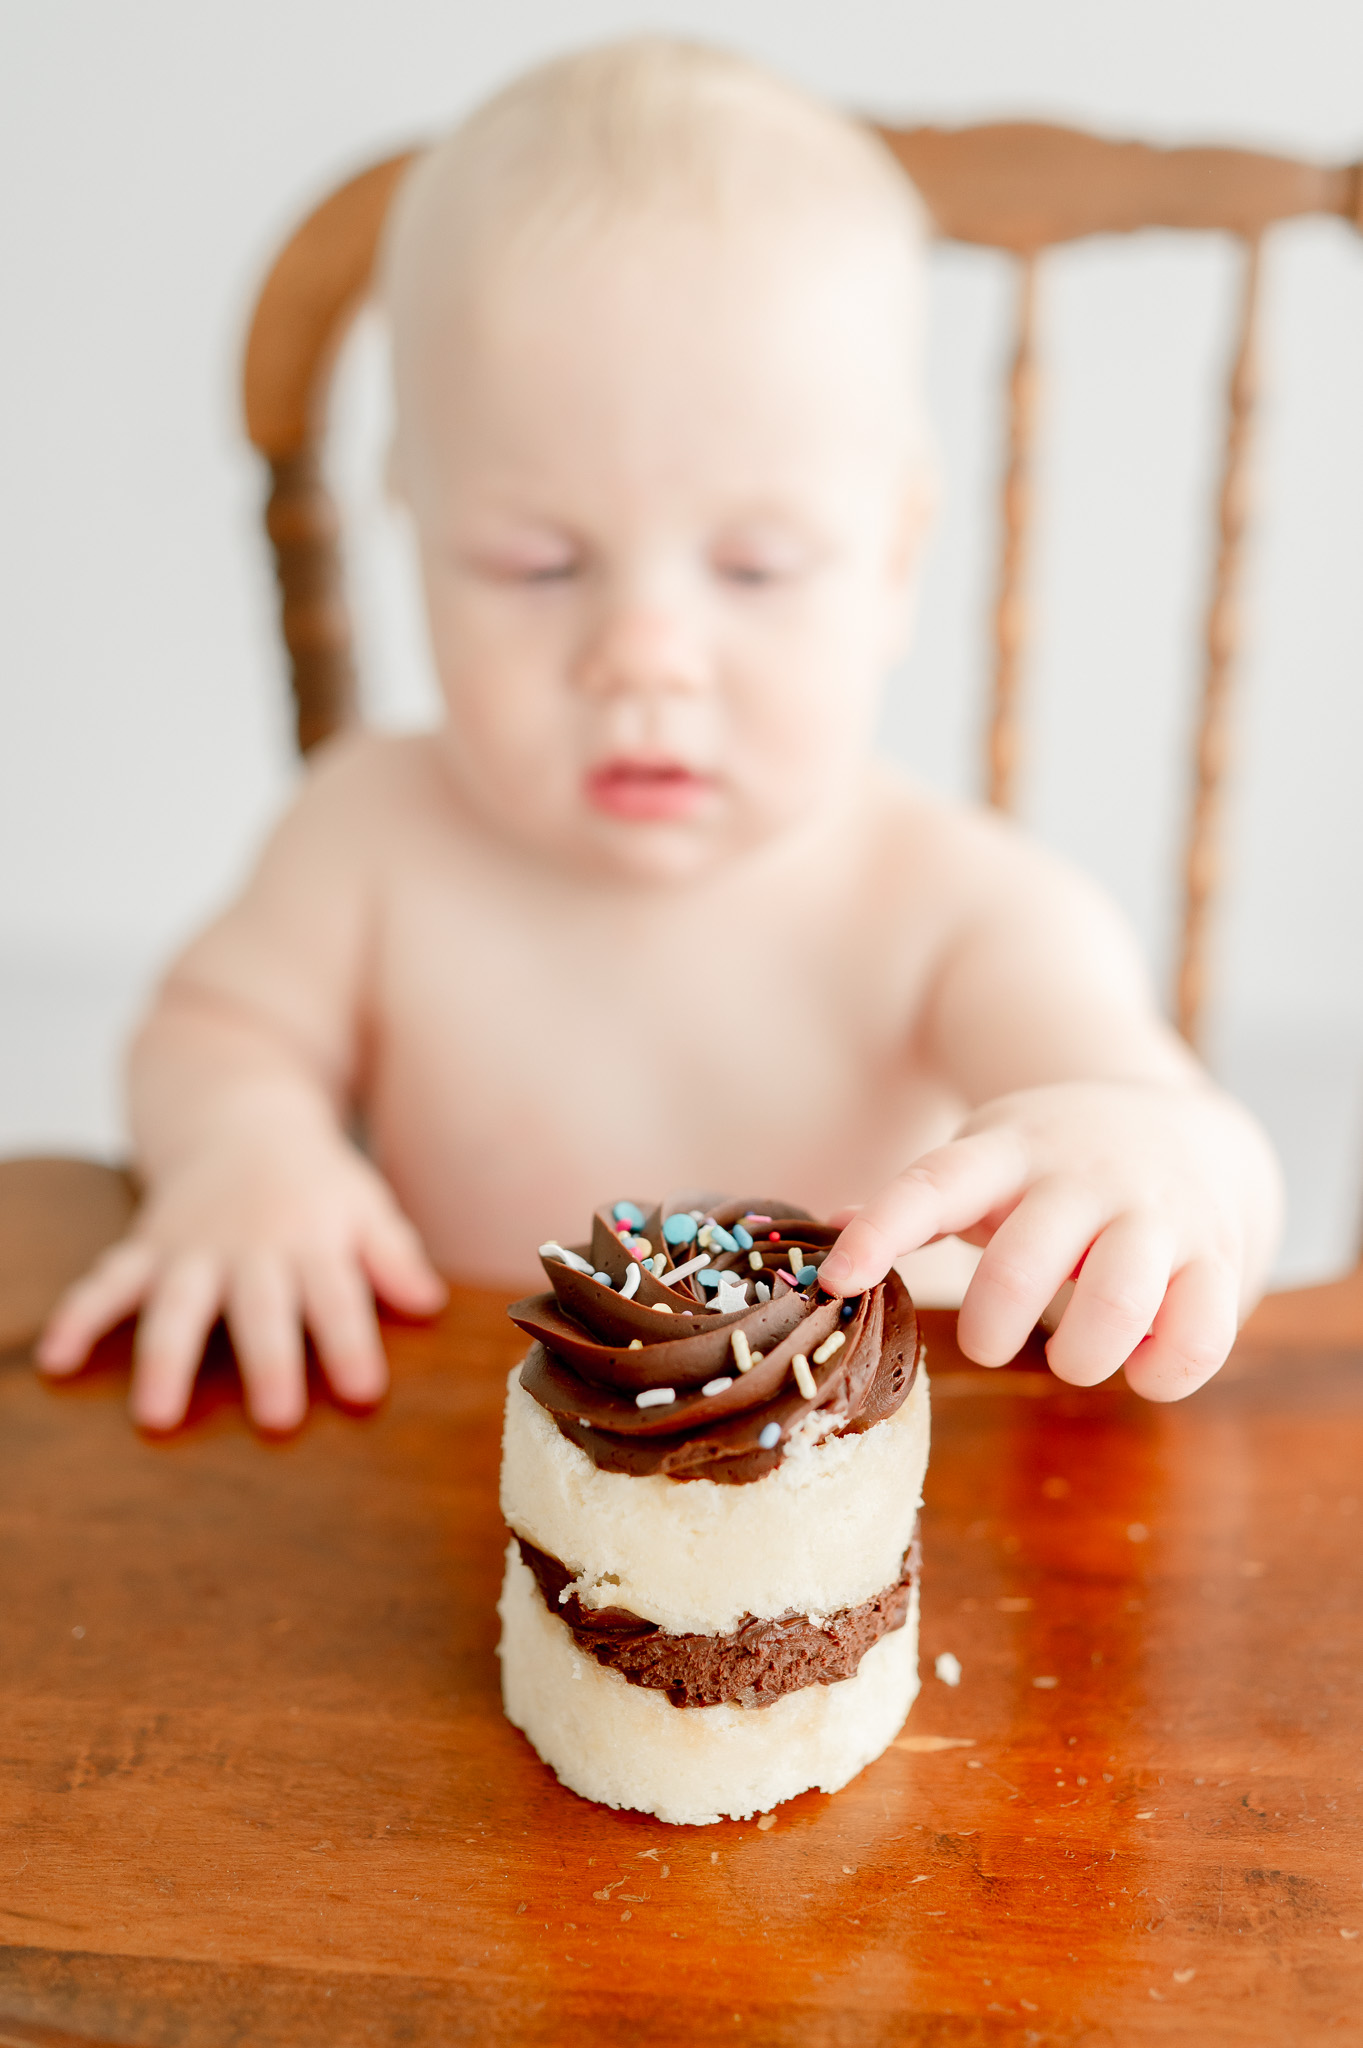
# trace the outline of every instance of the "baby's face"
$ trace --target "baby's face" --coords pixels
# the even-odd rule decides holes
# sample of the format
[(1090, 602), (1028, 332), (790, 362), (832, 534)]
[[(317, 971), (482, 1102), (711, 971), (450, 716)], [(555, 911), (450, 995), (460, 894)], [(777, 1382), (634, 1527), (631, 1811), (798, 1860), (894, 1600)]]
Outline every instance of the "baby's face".
[(448, 710), (450, 762), (468, 801), (491, 827), (533, 853), (580, 870), (643, 882), (687, 881), (818, 816), (846, 792), (868, 745), (879, 681), (899, 639), (922, 514), (922, 487), (906, 455), (907, 368), (872, 330), (865, 279), (853, 279), (836, 251), (812, 265), (809, 251), (656, 222), (520, 258), (469, 306), (432, 323), (406, 348), (398, 472), (417, 521), (434, 654)]

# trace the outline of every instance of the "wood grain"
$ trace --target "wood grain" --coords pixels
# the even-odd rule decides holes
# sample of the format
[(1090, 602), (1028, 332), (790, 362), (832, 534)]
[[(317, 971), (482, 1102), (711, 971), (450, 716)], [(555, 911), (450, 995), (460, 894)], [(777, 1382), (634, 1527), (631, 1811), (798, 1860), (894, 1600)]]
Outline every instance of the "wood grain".
[[(437, 1326), (390, 1329), (393, 1397), (367, 1422), (321, 1405), (296, 1441), (268, 1445), (250, 1435), (220, 1352), (184, 1432), (164, 1444), (137, 1438), (125, 1421), (126, 1339), (75, 1386), (49, 1390), (13, 1355), (0, 1377), (0, 2037), (210, 2048), (449, 2042), (1079, 2043), (1331, 2041), (1348, 2037), (1363, 1989), (1363, 1811), (1357, 1615), (1363, 1596), (1363, 1352), (1259, 1344), (1187, 1405), (1153, 1408), (1112, 1387), (1078, 1394), (1037, 1371), (968, 1372), (934, 1317), (934, 1448), (925, 1516), (924, 1692), (897, 1747), (833, 1799), (812, 1793), (756, 1823), (688, 1831), (590, 1806), (561, 1789), (498, 1710), (494, 1608), (503, 1538), (495, 1498), (502, 1379), (519, 1346), (497, 1298), (463, 1291)], [(931, 1676), (943, 1649), (965, 1667), (957, 1690)]]

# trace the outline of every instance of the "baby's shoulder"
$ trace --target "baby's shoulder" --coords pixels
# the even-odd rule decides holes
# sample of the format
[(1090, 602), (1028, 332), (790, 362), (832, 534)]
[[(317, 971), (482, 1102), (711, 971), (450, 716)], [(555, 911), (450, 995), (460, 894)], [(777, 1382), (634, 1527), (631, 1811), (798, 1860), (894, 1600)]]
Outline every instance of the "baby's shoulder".
[(429, 733), (388, 733), (358, 728), (327, 741), (310, 756), (284, 824), (306, 840), (342, 841), (352, 854), (380, 848), (392, 852), (440, 821), (450, 809), (435, 736)]
[(871, 816), (874, 820), (872, 858), (883, 877), (895, 876), (903, 890), (965, 907), (980, 907), (1003, 896), (1064, 886), (1072, 872), (1009, 819), (981, 804), (954, 799), (924, 787), (893, 767), (878, 765)]

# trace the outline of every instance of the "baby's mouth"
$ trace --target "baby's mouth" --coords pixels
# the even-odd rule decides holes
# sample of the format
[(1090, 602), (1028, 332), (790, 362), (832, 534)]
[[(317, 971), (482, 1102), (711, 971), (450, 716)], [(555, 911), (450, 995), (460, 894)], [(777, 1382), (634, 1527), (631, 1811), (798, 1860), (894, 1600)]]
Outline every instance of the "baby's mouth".
[(590, 806), (607, 815), (631, 820), (674, 821), (692, 818), (714, 791), (713, 780), (674, 761), (615, 758), (589, 770), (585, 778), (585, 792)]

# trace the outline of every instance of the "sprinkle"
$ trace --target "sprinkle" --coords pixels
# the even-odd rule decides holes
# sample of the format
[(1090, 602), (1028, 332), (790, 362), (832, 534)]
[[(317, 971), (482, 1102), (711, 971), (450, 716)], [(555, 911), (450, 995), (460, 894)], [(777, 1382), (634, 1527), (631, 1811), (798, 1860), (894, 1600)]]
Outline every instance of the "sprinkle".
[(802, 1396), (809, 1401), (817, 1397), (817, 1387), (807, 1359), (804, 1354), (796, 1353), (792, 1361), (792, 1369), (797, 1386)]
[(798, 1286), (798, 1279), (793, 1273), (783, 1268), (775, 1270), (775, 1279), (782, 1282), (793, 1288)]
[(604, 1271), (599, 1270), (592, 1273), (592, 1278), (598, 1282), (609, 1288), (613, 1287), (613, 1283), (610, 1275)]
[(748, 1339), (741, 1327), (735, 1327), (731, 1332), (731, 1344), (735, 1362), (741, 1375), (751, 1370), (753, 1359)]
[(628, 1348), (632, 1351), (643, 1349), (642, 1339), (636, 1338), (630, 1341)]
[(813, 1363), (821, 1365), (833, 1356), (846, 1342), (845, 1333), (840, 1330), (834, 1330), (813, 1353)]
[(559, 1245), (556, 1241), (548, 1241), (539, 1247), (539, 1255), (543, 1258), (553, 1258), (567, 1265), (573, 1270), (587, 1274), (593, 1270), (589, 1261)]
[(779, 1243), (780, 1239), (779, 1232), (773, 1229), (768, 1234), (769, 1241)]
[(701, 1226), (697, 1234), (696, 1241), (702, 1248), (709, 1248), (712, 1241), (712, 1228), (708, 1223)]
[(720, 1274), (712, 1269), (702, 1272), (700, 1276), (700, 1284), (703, 1288), (716, 1289), (720, 1286)]
[(656, 1302), (648, 1305), (655, 1312), (671, 1314), (674, 1312), (670, 1304), (660, 1302)]
[(801, 1266), (797, 1275), (799, 1283), (802, 1287), (813, 1284), (818, 1279), (818, 1269), (811, 1262)]
[(651, 1240), (645, 1236), (640, 1235), (633, 1238), (631, 1247), (637, 1257), (642, 1260), (647, 1258), (653, 1253), (653, 1246)]
[(771, 1299), (771, 1287), (762, 1281), (758, 1281), (755, 1285), (755, 1292), (759, 1303), (768, 1303)]
[(708, 1252), (702, 1252), (691, 1260), (675, 1268), (667, 1276), (669, 1284), (674, 1284), (710, 1264), (710, 1256)]
[(696, 1208), (688, 1212), (693, 1220), (699, 1225), (707, 1220), (706, 1214), (703, 1210)]
[(840, 1311), (841, 1319), (845, 1321), (850, 1320), (855, 1315), (858, 1304), (856, 1300), (845, 1300), (842, 1304)]
[(667, 1255), (663, 1252), (659, 1252), (646, 1262), (656, 1278), (664, 1273), (667, 1263)]
[(717, 1288), (715, 1296), (710, 1305), (714, 1310), (724, 1314), (742, 1313), (749, 1305), (747, 1299), (747, 1281), (729, 1272), (720, 1272), (717, 1277)]
[(706, 1383), (701, 1389), (702, 1395), (709, 1397), (717, 1395), (734, 1383), (732, 1376), (719, 1376)]
[(756, 1272), (761, 1272), (763, 1268), (763, 1260), (761, 1254), (754, 1250), (750, 1250), (748, 1256), (749, 1267)]
[(591, 1425), (587, 1418), (579, 1416), (577, 1419), (578, 1424), (585, 1429), (591, 1429)]
[(787, 1255), (791, 1272), (798, 1277), (805, 1262), (805, 1254), (800, 1247), (792, 1245), (788, 1248)]
[(939, 1681), (953, 1688), (959, 1686), (962, 1676), (962, 1665), (954, 1654), (945, 1650), (936, 1657), (934, 1671)]
[(762, 1429), (758, 1440), (760, 1449), (767, 1450), (773, 1448), (779, 1443), (781, 1436), (781, 1427), (779, 1423), (771, 1422)]
[(753, 1242), (752, 1236), (741, 1223), (734, 1223), (732, 1230), (732, 1235), (739, 1250), (750, 1250)]
[(756, 1225), (770, 1225), (773, 1219), (769, 1216), (759, 1214), (755, 1212), (746, 1212), (743, 1220), (745, 1224)]
[(679, 1213), (667, 1217), (663, 1224), (663, 1235), (666, 1242), (673, 1245), (690, 1243), (696, 1236), (696, 1221), (689, 1214)]
[(740, 1248), (736, 1239), (727, 1229), (717, 1223), (712, 1223), (709, 1234), (711, 1243), (717, 1243), (725, 1252), (734, 1252)]
[(636, 1396), (636, 1406), (641, 1409), (672, 1404), (676, 1400), (675, 1390), (671, 1388), (655, 1388), (643, 1390)]
[(636, 1229), (641, 1228), (645, 1220), (644, 1212), (639, 1206), (631, 1202), (622, 1200), (615, 1203), (612, 1210), (612, 1216), (618, 1222), (623, 1222)]
[(633, 1298), (639, 1288), (641, 1277), (641, 1268), (638, 1263), (632, 1262), (628, 1265), (626, 1276), (619, 1289), (621, 1299), (627, 1300)]

